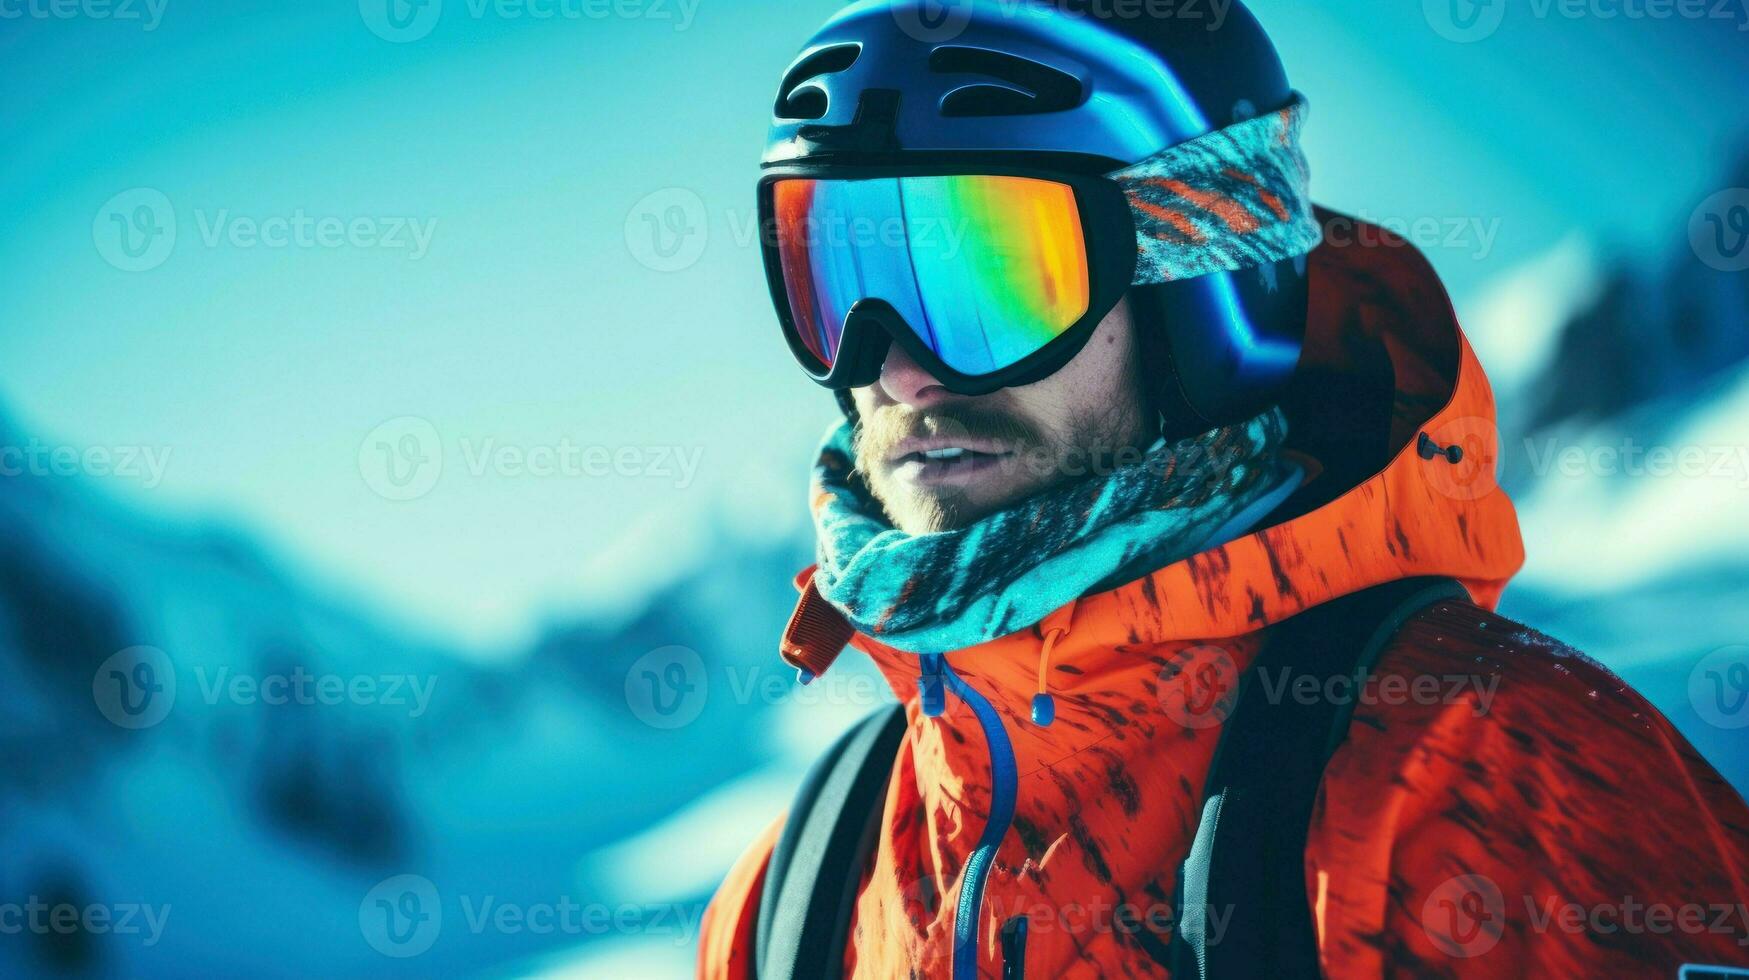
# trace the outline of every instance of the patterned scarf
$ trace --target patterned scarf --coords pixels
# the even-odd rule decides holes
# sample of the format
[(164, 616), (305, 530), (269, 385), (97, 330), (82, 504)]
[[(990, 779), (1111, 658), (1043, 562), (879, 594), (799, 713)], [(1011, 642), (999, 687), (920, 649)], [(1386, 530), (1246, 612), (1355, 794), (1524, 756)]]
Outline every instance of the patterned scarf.
[(1103, 475), (1057, 486), (961, 529), (912, 536), (892, 527), (853, 469), (852, 426), (843, 422), (828, 434), (815, 465), (812, 494), (818, 541), (817, 589), (860, 632), (907, 652), (945, 654), (1030, 627), (1067, 602), (1205, 550), (1247, 530), (1298, 486), (1300, 471), (1280, 457), (1287, 419), (1274, 408), (1251, 420), (1171, 443), (1162, 440), (1138, 460)]

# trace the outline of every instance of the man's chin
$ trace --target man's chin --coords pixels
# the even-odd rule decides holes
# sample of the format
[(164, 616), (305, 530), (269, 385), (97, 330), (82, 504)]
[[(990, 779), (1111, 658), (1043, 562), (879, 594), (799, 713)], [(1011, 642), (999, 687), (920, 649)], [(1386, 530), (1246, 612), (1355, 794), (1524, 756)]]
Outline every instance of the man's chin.
[(903, 480), (878, 480), (871, 488), (894, 526), (909, 534), (935, 533), (960, 529), (1016, 504), (1037, 492), (1043, 487), (1006, 485), (997, 489), (970, 485), (925, 485)]

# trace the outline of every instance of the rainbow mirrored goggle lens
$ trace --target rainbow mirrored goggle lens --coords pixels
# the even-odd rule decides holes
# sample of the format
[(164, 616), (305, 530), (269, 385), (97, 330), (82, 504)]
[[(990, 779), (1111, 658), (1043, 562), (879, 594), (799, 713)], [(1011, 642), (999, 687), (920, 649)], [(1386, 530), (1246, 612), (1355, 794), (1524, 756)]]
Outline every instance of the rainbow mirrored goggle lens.
[(1087, 236), (1073, 187), (1055, 181), (1019, 176), (949, 175), (842, 179), (784, 178), (772, 182), (768, 207), (777, 260), (793, 338), (818, 361), (817, 377), (824, 379), (840, 357), (853, 307), (878, 300), (901, 319), (919, 346), (953, 373), (973, 377), (997, 374), (1034, 355), (1086, 317), (1093, 302)]

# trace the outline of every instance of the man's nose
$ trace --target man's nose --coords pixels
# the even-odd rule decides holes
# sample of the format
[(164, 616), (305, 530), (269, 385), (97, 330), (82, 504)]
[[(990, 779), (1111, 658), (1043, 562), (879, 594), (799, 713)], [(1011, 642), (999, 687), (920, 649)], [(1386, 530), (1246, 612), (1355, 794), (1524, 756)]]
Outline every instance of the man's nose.
[(911, 407), (921, 409), (938, 405), (954, 397), (937, 379), (921, 366), (898, 344), (890, 344), (879, 379), (880, 388), (893, 401)]

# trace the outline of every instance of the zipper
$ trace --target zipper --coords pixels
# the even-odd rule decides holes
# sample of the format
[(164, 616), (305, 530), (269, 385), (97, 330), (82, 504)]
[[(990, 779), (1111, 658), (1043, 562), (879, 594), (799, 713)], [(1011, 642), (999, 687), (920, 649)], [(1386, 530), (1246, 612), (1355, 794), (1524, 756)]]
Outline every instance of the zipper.
[[(1017, 766), (1011, 741), (998, 713), (986, 698), (951, 669), (944, 654), (919, 655), (919, 690), (922, 714), (933, 718), (944, 712), (946, 691), (950, 691), (973, 710), (985, 739), (991, 767), (991, 803), (989, 817), (978, 842), (963, 867), (958, 905), (955, 910), (952, 980), (977, 980), (978, 928), (984, 892), (996, 852), (1013, 823), (1018, 785)], [(1076, 604), (1072, 602), (1044, 621), (1045, 637), (1039, 662), (1039, 692), (1032, 701), (1032, 721), (1046, 727), (1055, 719), (1054, 700), (1048, 690), (1048, 668), (1053, 647), (1069, 630)], [(1027, 924), (1025, 916), (1007, 919), (1000, 928), (1004, 980), (1023, 977)]]
[(943, 655), (920, 655), (920, 671), (918, 679), (920, 710), (924, 716), (933, 718), (941, 715), (945, 709), (945, 693), (943, 676), (944, 660)]
[(944, 655), (927, 655), (922, 658), (926, 672), (938, 676), (952, 692), (973, 710), (985, 738), (991, 764), (991, 802), (989, 818), (977, 845), (969, 857), (963, 870), (955, 921), (952, 980), (977, 980), (978, 927), (984, 891), (995, 854), (1013, 821), (1017, 788), (1017, 766), (1011, 743), (998, 713), (987, 699), (952, 670)]

